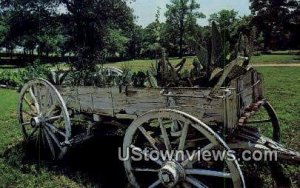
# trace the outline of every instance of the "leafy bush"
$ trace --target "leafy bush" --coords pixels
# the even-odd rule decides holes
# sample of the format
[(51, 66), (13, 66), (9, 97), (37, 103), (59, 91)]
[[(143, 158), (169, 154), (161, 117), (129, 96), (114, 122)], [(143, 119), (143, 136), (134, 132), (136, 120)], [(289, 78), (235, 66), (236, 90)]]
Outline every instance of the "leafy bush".
[(30, 80), (38, 78), (42, 78), (47, 79), (51, 73), (50, 67), (42, 64), (40, 60), (38, 59), (36, 60), (35, 60), (32, 66), (28, 66), (25, 70), (23, 74), (23, 81), (26, 82)]
[(50, 68), (46, 66), (41, 64), (40, 60), (36, 60), (33, 64), (33, 65), (28, 67), (24, 70), (10, 71), (4, 71), (0, 73), (0, 84), (9, 86), (14, 87), (21, 87), (27, 82), (30, 80), (37, 78), (43, 78), (47, 79), (49, 77), (47, 76), (51, 74)]
[(18, 71), (14, 72), (10, 71), (4, 71), (0, 73), (0, 84), (5, 85), (7, 85), (13, 87), (18, 87), (22, 85), (23, 81), (22, 77), (23, 73), (22, 71)]

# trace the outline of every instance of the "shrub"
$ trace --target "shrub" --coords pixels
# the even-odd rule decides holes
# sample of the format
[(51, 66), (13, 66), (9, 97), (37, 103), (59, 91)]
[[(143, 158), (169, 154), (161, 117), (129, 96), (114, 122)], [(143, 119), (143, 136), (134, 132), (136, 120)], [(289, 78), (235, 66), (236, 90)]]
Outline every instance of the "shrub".
[(49, 74), (51, 74), (50, 68), (44, 65), (43, 66), (39, 60), (36, 60), (33, 64), (33, 65), (26, 68), (25, 70), (9, 71), (6, 70), (0, 73), (0, 84), (9, 86), (14, 87), (21, 87), (27, 82), (30, 80), (37, 78), (43, 78), (47, 79)]
[(17, 87), (22, 86), (23, 81), (22, 78), (22, 73), (19, 71), (14, 72), (10, 71), (4, 71), (0, 73), (0, 84), (9, 86), (13, 87)]

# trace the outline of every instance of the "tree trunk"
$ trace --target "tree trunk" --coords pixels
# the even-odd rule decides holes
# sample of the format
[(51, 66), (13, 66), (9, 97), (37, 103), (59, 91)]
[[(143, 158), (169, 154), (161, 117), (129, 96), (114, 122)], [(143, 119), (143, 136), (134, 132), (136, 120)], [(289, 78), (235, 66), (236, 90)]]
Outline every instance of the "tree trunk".
[(183, 33), (184, 32), (180, 31), (180, 35), (179, 48), (180, 48), (179, 51), (179, 58), (182, 58), (183, 56)]
[(181, 10), (180, 17), (180, 24), (179, 33), (180, 31), (179, 36), (180, 34), (179, 38), (180, 36), (179, 43), (179, 58), (182, 58), (183, 56), (183, 44), (184, 28), (184, 19), (185, 15), (183, 14), (185, 14), (183, 8), (184, 10), (184, 2), (181, 0), (180, 1)]
[(272, 34), (272, 29), (270, 29), (274, 26), (271, 26), (271, 28), (266, 29), (264, 35), (264, 50), (266, 51), (270, 50), (270, 47), (272, 36), (271, 32)]

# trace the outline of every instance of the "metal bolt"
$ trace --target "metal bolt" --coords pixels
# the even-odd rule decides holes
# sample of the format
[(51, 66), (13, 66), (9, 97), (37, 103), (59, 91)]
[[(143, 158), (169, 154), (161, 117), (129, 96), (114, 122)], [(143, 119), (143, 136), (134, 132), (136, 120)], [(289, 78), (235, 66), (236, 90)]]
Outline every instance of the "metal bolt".
[(165, 183), (169, 183), (171, 181), (169, 176), (168, 173), (163, 173), (162, 176), (162, 178)]

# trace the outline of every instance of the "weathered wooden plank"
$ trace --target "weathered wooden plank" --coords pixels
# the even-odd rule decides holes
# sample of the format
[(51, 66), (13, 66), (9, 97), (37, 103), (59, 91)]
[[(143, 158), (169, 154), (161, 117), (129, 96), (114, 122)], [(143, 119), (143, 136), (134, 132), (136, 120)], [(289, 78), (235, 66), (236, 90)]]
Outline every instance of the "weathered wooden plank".
[(167, 98), (168, 102), (168, 107), (171, 108), (180, 110), (190, 114), (198, 118), (204, 122), (211, 125), (214, 124), (218, 123), (222, 123), (224, 120), (224, 108), (223, 99), (221, 98), (212, 98), (208, 97), (210, 91), (209, 89), (203, 90), (205, 89), (191, 91), (187, 89), (184, 90), (180, 89), (169, 89), (168, 92)]
[(239, 111), (237, 107), (237, 95), (235, 90), (231, 90), (231, 95), (226, 98), (226, 110), (225, 108), (226, 116), (225, 118), (226, 122), (226, 126), (229, 130), (233, 130), (238, 124), (238, 111)]
[[(70, 101), (67, 105), (71, 108), (78, 108), (80, 105), (80, 110), (87, 113), (95, 113), (113, 116), (120, 114), (136, 115), (135, 117), (151, 110), (165, 108), (171, 108), (180, 110), (190, 114), (198, 118), (204, 122), (210, 124), (222, 123), (224, 120), (224, 104), (222, 98), (212, 98), (208, 97), (210, 90), (209, 88), (205, 89), (193, 88), (173, 88), (163, 91), (161, 89), (145, 88), (134, 88), (130, 87), (121, 89), (116, 87), (110, 88), (80, 87), (59, 87), (61, 94)], [(163, 95), (164, 93), (168, 95)]]

